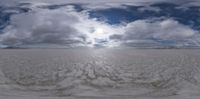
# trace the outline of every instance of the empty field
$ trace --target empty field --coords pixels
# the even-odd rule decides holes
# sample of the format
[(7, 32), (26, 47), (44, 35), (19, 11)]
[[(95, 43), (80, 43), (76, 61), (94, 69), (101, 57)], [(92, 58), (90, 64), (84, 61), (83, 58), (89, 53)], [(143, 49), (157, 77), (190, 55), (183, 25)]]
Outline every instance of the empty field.
[(24, 49), (0, 50), (0, 65), (1, 69), (0, 78), (0, 98), (11, 99), (22, 99), (27, 97), (35, 99), (34, 97), (40, 97), (43, 99), (48, 99), (51, 97), (54, 99), (60, 99), (68, 97), (70, 99), (93, 99), (97, 98), (110, 99), (110, 98), (117, 99), (125, 98), (126, 99), (132, 98), (145, 99), (175, 99), (198, 99), (200, 91), (200, 50), (182, 49), (134, 49), (128, 48), (126, 49)]

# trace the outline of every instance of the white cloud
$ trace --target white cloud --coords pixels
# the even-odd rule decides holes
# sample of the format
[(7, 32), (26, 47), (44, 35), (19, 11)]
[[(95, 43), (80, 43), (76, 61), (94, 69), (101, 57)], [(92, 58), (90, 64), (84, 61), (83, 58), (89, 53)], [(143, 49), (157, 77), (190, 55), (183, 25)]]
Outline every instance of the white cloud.
[(4, 33), (0, 35), (0, 43), (4, 45), (13, 46), (22, 46), (41, 45), (45, 46), (46, 45), (51, 46), (49, 45), (73, 46), (91, 46), (100, 45), (104, 46), (109, 44), (109, 36), (120, 30), (119, 28), (115, 28), (115, 26), (112, 26), (103, 22), (100, 22), (95, 19), (93, 19), (89, 18), (88, 13), (83, 11), (84, 12), (77, 12), (71, 6), (68, 6), (52, 10), (39, 8), (35, 8), (32, 12), (14, 15), (12, 16), (10, 21), (10, 25), (6, 27), (3, 31), (4, 31)]
[(166, 41), (172, 41), (176, 45), (188, 45), (192, 44), (199, 45), (200, 40), (196, 37), (199, 37), (198, 31), (193, 30), (188, 26), (183, 25), (176, 21), (172, 19), (166, 19), (161, 21), (155, 20), (139, 20), (123, 25), (122, 24), (117, 26), (111, 25), (104, 22), (97, 21), (95, 18), (91, 19), (86, 11), (81, 12), (76, 12), (72, 6), (66, 6), (61, 8), (52, 10), (39, 8), (35, 8), (32, 12), (20, 14), (15, 15), (11, 17), (11, 22), (9, 26), (8, 25), (1, 36), (0, 34), (0, 40), (1, 44), (13, 46), (19, 45), (20, 46), (41, 46), (49, 45), (47, 46), (53, 45), (70, 46), (109, 46), (113, 47), (122, 44), (130, 46), (134, 45), (137, 46), (155, 46), (161, 44), (162, 46), (162, 42), (158, 42), (155, 40)]
[(138, 10), (142, 12), (147, 11), (151, 11), (160, 12), (161, 10), (161, 9), (157, 7), (146, 6), (138, 9)]
[[(32, 7), (32, 11), (27, 13), (19, 14), (12, 16), (10, 21), (10, 25), (3, 29), (4, 33), (0, 35), (0, 43), (4, 45), (17, 46), (15, 45), (24, 46), (43, 46), (47, 45), (76, 46), (117, 46), (121, 44), (127, 45), (129, 46), (133, 45), (140, 46), (153, 46), (161, 44), (165, 45), (161, 41), (172, 41), (176, 45), (198, 45), (198, 47), (200, 43), (199, 36), (199, 32), (172, 19), (168, 19), (157, 21), (159, 20), (152, 20), (148, 19), (144, 20), (139, 20), (132, 22), (128, 23), (124, 23), (117, 26), (111, 25), (104, 22), (97, 21), (95, 18), (90, 18), (88, 14), (87, 10), (80, 12), (76, 12), (72, 5), (67, 5), (57, 9), (52, 9), (54, 10), (40, 8), (36, 7), (37, 6)], [(115, 1), (111, 0), (109, 2), (115, 2), (111, 4), (105, 4), (109, 7), (119, 6), (116, 4), (123, 1), (119, 0)], [(148, 7), (140, 10), (154, 10), (159, 11), (159, 9), (155, 8), (148, 9)], [(101, 8), (103, 6), (97, 7), (90, 5), (91, 9)], [(36, 3), (36, 5), (44, 5), (46, 4), (40, 3)], [(82, 3), (90, 2), (87, 0), (80, 2)], [(73, 2), (78, 2), (80, 1), (71, 1), (69, 0), (68, 3)], [(103, 0), (94, 3), (103, 2), (107, 2)], [(135, 2), (138, 0), (130, 1), (131, 2)], [(31, 2), (37, 2), (41, 0)]]
[(19, 45), (47, 43), (48, 44), (59, 44), (63, 45), (72, 44), (82, 44), (84, 41), (84, 34), (74, 28), (74, 25), (80, 22), (80, 14), (73, 11), (65, 9), (60, 9), (52, 11), (43, 9), (37, 9), (37, 12), (33, 12), (15, 15), (11, 17), (11, 25), (8, 26), (4, 31), (5, 33), (1, 35), (1, 42), (6, 45)]
[[(196, 45), (198, 45), (198, 43), (197, 39), (193, 39), (197, 36), (199, 36), (199, 32), (192, 29), (188, 26), (183, 25), (172, 19), (167, 19), (165, 20), (160, 21), (142, 20), (138, 20), (130, 23), (129, 22), (125, 28), (124, 26), (124, 34), (120, 35), (115, 35), (111, 36), (111, 39), (118, 41), (121, 40), (122, 45), (123, 44), (125, 43), (129, 45), (134, 44), (142, 44), (142, 43), (151, 45), (152, 44), (162, 44), (162, 42), (158, 42), (155, 40), (162, 41), (172, 41), (174, 45), (181, 44), (179, 43), (186, 44), (193, 42), (196, 42), (195, 46)], [(151, 44), (149, 43), (147, 42), (151, 42)], [(163, 45), (165, 45), (164, 43)]]

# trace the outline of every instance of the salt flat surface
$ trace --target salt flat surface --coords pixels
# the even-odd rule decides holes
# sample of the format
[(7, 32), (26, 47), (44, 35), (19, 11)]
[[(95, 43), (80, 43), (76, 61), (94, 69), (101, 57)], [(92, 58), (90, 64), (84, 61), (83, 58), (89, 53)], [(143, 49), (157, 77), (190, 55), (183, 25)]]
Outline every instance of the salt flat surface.
[(175, 99), (200, 99), (200, 50), (184, 49), (135, 49), (127, 48), (125, 49), (11, 49), (13, 50), (4, 49), (0, 50), (0, 66), (1, 70), (0, 75), (0, 99), (123, 99)]

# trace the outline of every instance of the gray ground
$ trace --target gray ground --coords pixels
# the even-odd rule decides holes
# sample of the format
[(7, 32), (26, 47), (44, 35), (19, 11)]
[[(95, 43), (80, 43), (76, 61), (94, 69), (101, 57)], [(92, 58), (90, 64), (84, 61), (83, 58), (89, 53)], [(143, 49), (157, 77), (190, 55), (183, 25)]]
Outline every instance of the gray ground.
[(0, 76), (0, 99), (69, 99), (101, 99), (99, 98), (106, 99), (134, 99), (132, 98), (141, 99), (200, 99), (200, 50), (184, 49), (135, 49), (127, 48), (125, 49), (11, 49), (13, 50), (4, 49), (0, 50), (0, 65), (1, 69)]

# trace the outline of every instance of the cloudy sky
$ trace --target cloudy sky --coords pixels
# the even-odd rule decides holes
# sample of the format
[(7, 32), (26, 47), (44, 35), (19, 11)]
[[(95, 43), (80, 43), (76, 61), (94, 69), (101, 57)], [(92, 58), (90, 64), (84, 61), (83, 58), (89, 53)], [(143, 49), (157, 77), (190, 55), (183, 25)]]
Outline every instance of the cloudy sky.
[(196, 0), (121, 0), (59, 0), (0, 0), (0, 47), (81, 47), (119, 47), (123, 46), (132, 47), (192, 47), (200, 47), (200, 1)]

